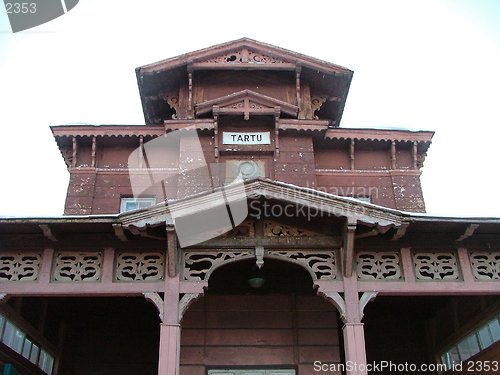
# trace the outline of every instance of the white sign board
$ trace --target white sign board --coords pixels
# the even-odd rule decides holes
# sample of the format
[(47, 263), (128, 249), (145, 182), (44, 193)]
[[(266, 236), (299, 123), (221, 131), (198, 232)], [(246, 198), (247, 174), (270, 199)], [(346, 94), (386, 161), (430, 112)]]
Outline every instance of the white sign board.
[(223, 132), (223, 144), (242, 145), (250, 145), (269, 144), (271, 143), (270, 138), (270, 132)]

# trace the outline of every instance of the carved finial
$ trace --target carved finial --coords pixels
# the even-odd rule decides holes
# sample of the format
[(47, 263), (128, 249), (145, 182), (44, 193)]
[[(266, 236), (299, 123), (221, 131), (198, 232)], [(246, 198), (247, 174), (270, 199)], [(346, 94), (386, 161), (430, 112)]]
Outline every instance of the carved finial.
[(256, 246), (255, 249), (256, 260), (256, 264), (259, 269), (261, 269), (264, 264), (264, 247), (262, 246)]

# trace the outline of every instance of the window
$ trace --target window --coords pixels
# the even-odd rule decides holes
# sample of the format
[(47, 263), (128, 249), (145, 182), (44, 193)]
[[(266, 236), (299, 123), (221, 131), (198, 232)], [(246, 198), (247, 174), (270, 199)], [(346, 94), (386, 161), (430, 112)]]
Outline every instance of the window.
[(0, 338), (2, 343), (3, 343), (36, 365), (46, 373), (48, 374), (52, 374), (55, 358), (53, 355), (33, 342), (32, 338), (28, 337), (24, 331), (9, 320), (4, 315), (0, 314)]
[(120, 212), (126, 212), (134, 210), (142, 209), (150, 207), (156, 204), (156, 199), (154, 198), (122, 198), (121, 201)]
[(500, 314), (495, 316), (495, 317), (479, 327), (466, 336), (461, 339), (445, 351), (441, 356), (441, 360), (446, 366), (447, 370), (452, 368), (454, 364), (459, 363), (466, 360), (500, 340)]

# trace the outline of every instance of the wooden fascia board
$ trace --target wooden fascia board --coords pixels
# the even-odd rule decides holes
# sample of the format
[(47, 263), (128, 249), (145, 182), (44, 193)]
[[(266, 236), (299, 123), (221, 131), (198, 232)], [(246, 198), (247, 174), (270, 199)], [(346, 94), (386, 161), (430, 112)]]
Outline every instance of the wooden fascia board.
[(167, 206), (162, 205), (135, 213), (121, 215), (120, 219), (125, 226), (144, 227), (150, 225), (157, 225), (163, 222), (172, 223), (171, 212), (175, 210), (185, 215), (191, 215), (226, 204), (235, 203), (251, 197), (264, 197), (315, 209), (322, 212), (340, 217), (348, 217), (368, 225), (389, 226), (400, 226), (403, 218), (399, 215), (371, 205), (369, 206), (360, 202), (346, 201), (339, 198), (314, 191), (304, 191), (286, 186), (282, 186), (258, 179), (245, 185), (246, 194), (242, 196), (241, 187), (228, 186), (224, 188), (225, 202), (217, 198), (220, 193), (220, 188), (213, 192), (203, 193), (171, 203)]
[(328, 130), (325, 135), (325, 138), (330, 139), (343, 139), (347, 140), (351, 139), (358, 140), (378, 140), (387, 141), (410, 142), (416, 142), (431, 143), (434, 132), (430, 131), (419, 131), (380, 129), (360, 129), (339, 128)]
[(329, 121), (325, 120), (300, 120), (294, 119), (279, 119), (279, 123), (278, 128), (281, 130), (285, 130), (308, 131), (323, 131), (327, 130), (329, 125)]
[(90, 137), (94, 136), (98, 137), (127, 136), (136, 137), (141, 136), (158, 136), (162, 135), (166, 132), (162, 126), (132, 125), (81, 125), (75, 126), (71, 125), (63, 126), (52, 126), (51, 129), (54, 137)]
[(215, 126), (214, 125), (214, 121), (211, 119), (195, 119), (191, 120), (168, 120), (164, 121), (165, 132), (184, 129), (192, 127), (202, 130), (213, 130)]

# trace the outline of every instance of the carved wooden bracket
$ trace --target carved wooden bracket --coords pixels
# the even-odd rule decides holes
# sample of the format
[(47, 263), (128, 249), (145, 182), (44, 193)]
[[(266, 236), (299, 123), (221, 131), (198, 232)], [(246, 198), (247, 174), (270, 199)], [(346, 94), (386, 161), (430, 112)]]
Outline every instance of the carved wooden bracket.
[(44, 237), (45, 237), (51, 241), (53, 242), (57, 242), (58, 241), (53, 232), (50, 226), (46, 224), (39, 224), (39, 228), (42, 230)]
[(324, 298), (335, 306), (340, 314), (341, 319), (345, 323), (347, 323), (346, 308), (345, 302), (341, 295), (337, 292), (323, 292), (319, 289), (317, 294)]
[(409, 223), (402, 223), (395, 234), (394, 235), (391, 240), (393, 240), (395, 241), (400, 239), (405, 235), (409, 225)]
[[(344, 323), (352, 323), (347, 315), (345, 299), (337, 292), (323, 292), (319, 289), (317, 294), (324, 298), (335, 306), (339, 312), (341, 318)], [(372, 291), (368, 292), (364, 292), (360, 298), (358, 303), (359, 315), (360, 322), (364, 315), (364, 309), (369, 302), (376, 298), (379, 292)]]
[(178, 253), (177, 239), (174, 228), (171, 226), (166, 226), (167, 236), (167, 268), (169, 277), (173, 277), (177, 275)]
[(163, 322), (164, 314), (164, 304), (163, 300), (159, 295), (157, 292), (143, 292), (144, 297), (155, 305), (159, 312), (159, 317), (162, 322)]
[(476, 230), (479, 226), (479, 224), (469, 224), (464, 233), (455, 241), (460, 242), (472, 236)]
[(356, 219), (349, 217), (346, 221), (344, 228), (343, 242), (343, 246), (341, 249), (341, 264), (344, 277), (351, 277), (353, 271), (354, 261), (354, 244), (356, 227), (357, 223)]
[(363, 318), (364, 314), (364, 309), (368, 303), (374, 299), (375, 299), (378, 294), (378, 292), (372, 291), (368, 292), (364, 292), (359, 301), (359, 310), (360, 320)]
[(192, 303), (197, 299), (203, 295), (203, 293), (185, 293), (182, 297), (179, 302), (179, 317), (178, 315), (179, 322), (181, 322), (183, 318), (184, 314)]
[(121, 224), (112, 224), (113, 229), (116, 237), (121, 241), (123, 242), (127, 242), (128, 240), (126, 236), (123, 228)]

